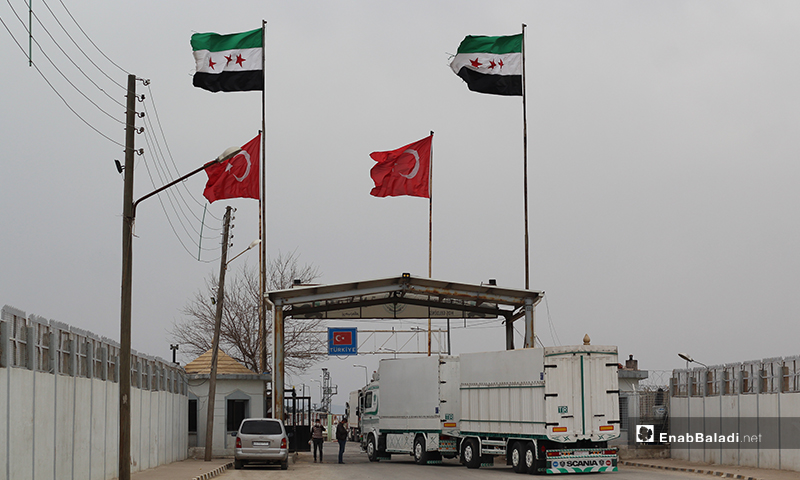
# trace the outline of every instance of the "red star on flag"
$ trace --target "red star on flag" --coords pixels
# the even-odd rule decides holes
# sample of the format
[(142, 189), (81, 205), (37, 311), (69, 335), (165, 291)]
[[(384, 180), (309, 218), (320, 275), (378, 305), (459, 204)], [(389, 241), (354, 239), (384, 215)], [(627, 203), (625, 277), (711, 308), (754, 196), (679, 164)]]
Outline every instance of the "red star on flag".
[(214, 61), (210, 58), (209, 59), (209, 66), (212, 70), (214, 69), (214, 65), (216, 65), (216, 62), (212, 62)]
[(232, 57), (232, 55), (227, 55), (225, 56), (226, 62), (226, 66), (233, 60)]
[(478, 61), (478, 58), (474, 59), (476, 60), (470, 60), (472, 66), (476, 68), (480, 67), (483, 64)]
[(497, 65), (494, 60), (491, 60), (490, 62), (490, 66), (487, 68), (491, 69), (495, 68), (496, 64)]
[(504, 65), (504, 64), (501, 58), (500, 60), (499, 58), (498, 63), (501, 69)]
[(236, 63), (241, 67), (243, 67), (243, 63), (245, 60), (241, 55), (237, 55)]

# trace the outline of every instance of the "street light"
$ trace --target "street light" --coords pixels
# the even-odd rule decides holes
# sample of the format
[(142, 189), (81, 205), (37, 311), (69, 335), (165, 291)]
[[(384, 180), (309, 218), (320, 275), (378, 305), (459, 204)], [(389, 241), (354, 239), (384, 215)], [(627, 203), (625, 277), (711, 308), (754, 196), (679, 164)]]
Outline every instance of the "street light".
[(138, 203), (200, 172), (213, 165), (221, 163), (235, 156), (240, 149), (236, 148), (229, 148), (220, 156), (189, 173), (134, 201), (133, 196), (134, 164), (132, 144), (133, 145), (135, 106), (135, 76), (128, 75), (128, 101), (126, 117), (126, 140), (124, 189), (123, 196), (122, 261), (119, 367), (119, 447), (118, 454), (119, 466), (118, 477), (122, 480), (130, 480), (131, 416), (131, 327), (133, 251), (133, 229)]
[(688, 368), (688, 363), (696, 363), (703, 366), (703, 367), (708, 368), (708, 366), (700, 362), (695, 360), (689, 355), (685, 353), (678, 353), (678, 356), (687, 362), (687, 366)]
[(366, 386), (369, 382), (368, 377), (368, 370), (367, 366), (364, 365), (354, 364), (353, 367), (357, 367), (364, 368), (365, 370), (365, 384)]
[(257, 239), (250, 243), (250, 244), (247, 248), (229, 260), (228, 260), (226, 264), (227, 269), (227, 265), (240, 256), (256, 246), (261, 243), (261, 239)]

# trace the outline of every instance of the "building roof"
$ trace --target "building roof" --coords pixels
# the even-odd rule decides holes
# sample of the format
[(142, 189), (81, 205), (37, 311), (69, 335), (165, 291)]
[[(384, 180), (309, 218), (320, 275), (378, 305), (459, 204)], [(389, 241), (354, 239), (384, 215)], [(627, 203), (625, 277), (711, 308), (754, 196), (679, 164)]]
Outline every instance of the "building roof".
[[(234, 359), (220, 349), (218, 349), (217, 374), (256, 374), (247, 368), (239, 362)], [(210, 374), (211, 370), (212, 350), (210, 349), (191, 362), (187, 364), (184, 368), (187, 374)]]

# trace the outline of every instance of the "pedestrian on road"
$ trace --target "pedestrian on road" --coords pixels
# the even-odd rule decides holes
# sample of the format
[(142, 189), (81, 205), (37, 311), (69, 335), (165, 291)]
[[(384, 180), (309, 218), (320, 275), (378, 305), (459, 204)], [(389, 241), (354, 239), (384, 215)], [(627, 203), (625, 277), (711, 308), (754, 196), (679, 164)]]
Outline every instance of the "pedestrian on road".
[(343, 417), (339, 423), (336, 430), (336, 437), (339, 443), (339, 450), (338, 463), (343, 465), (343, 456), (348, 436), (347, 417)]
[(323, 442), (324, 440), (323, 435), (326, 430), (324, 426), (321, 423), (319, 418), (317, 418), (314, 425), (311, 428), (311, 436), (313, 444), (314, 462), (315, 464), (317, 461), (317, 450), (319, 450), (319, 460), (322, 464), (323, 456)]

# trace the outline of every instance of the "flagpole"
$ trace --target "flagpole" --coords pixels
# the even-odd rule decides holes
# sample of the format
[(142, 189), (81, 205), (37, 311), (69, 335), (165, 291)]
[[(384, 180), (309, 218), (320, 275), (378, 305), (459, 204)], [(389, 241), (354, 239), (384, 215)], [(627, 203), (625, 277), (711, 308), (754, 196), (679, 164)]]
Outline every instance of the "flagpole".
[(523, 146), (524, 168), (524, 246), (525, 252), (524, 256), (525, 260), (525, 288), (527, 291), (530, 287), (529, 247), (529, 225), (528, 220), (529, 216), (528, 209), (528, 160), (527, 137), (526, 79), (525, 70), (525, 34), (526, 24), (522, 23), (522, 33), (523, 37), (522, 42), (522, 95), (523, 117)]
[[(428, 267), (428, 277), (432, 279), (432, 193), (433, 161), (433, 138), (434, 132), (430, 131), (431, 140), (431, 144), (429, 168), (429, 184), (428, 182), (429, 190), (429, 244)], [(428, 319), (428, 356), (431, 356), (431, 347), (432, 325), (430, 316)]]
[[(267, 372), (266, 331), (266, 315), (267, 315), (265, 298), (266, 284), (267, 245), (266, 230), (266, 189), (266, 135), (265, 112), (265, 86), (262, 82), (262, 150), (260, 170), (261, 174), (261, 191), (259, 197), (259, 232), (261, 240), (259, 254), (259, 333), (260, 346), (259, 373)], [(266, 21), (262, 19), (262, 81), (266, 80), (265, 69), (266, 37)]]

